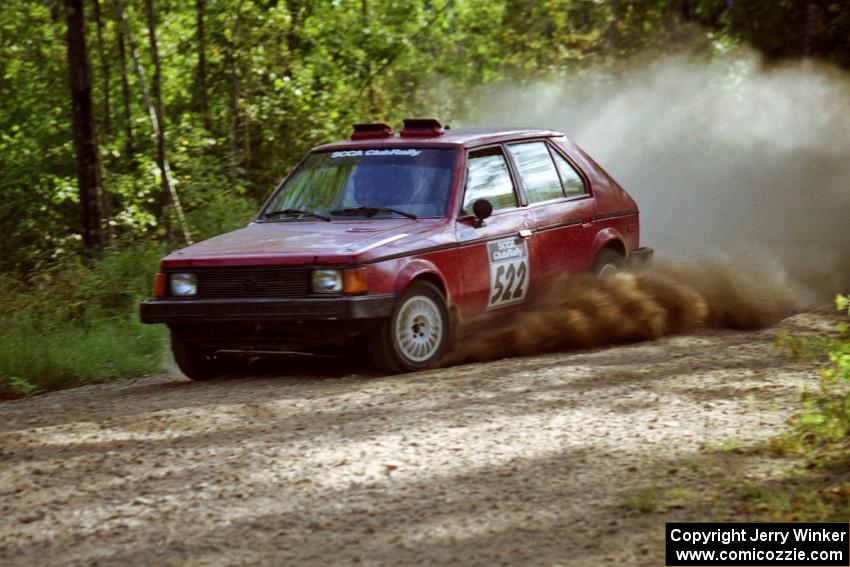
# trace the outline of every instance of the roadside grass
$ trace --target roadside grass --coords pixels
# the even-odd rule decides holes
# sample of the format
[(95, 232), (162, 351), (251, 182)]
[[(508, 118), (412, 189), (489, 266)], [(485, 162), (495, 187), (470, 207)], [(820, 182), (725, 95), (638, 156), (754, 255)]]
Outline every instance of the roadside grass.
[[(767, 445), (755, 446), (746, 451), (706, 454), (697, 459), (698, 465), (691, 469), (698, 472), (664, 486), (655, 484), (625, 495), (620, 506), (629, 513), (641, 515), (662, 515), (669, 521), (713, 521), (782, 522), (799, 521), (822, 522), (846, 522), (850, 516), (850, 459), (846, 456), (850, 451), (850, 443), (841, 448), (837, 446), (830, 448), (828, 457), (821, 451), (811, 452), (808, 457), (798, 454), (779, 455)], [(774, 472), (770, 478), (761, 481), (749, 479), (753, 463), (765, 465), (766, 458)], [(820, 466), (809, 458), (825, 459), (829, 459)]]
[(77, 259), (40, 269), (24, 280), (0, 279), (0, 309), (4, 314), (4, 324), (0, 332), (0, 397), (12, 398), (32, 395), (45, 391), (118, 378), (137, 376), (157, 371), (163, 359), (165, 347), (164, 329), (140, 324), (137, 314), (138, 301), (149, 295), (150, 281), (162, 251), (157, 247), (111, 250), (98, 259), (86, 263)]
[(16, 325), (10, 333), (0, 338), (0, 377), (11, 394), (27, 396), (50, 390), (155, 372), (161, 364), (163, 353), (163, 337), (160, 329), (143, 326), (135, 320), (105, 319), (95, 320), (83, 326), (71, 324), (58, 325), (44, 331), (34, 326)]
[(652, 486), (640, 490), (627, 496), (624, 503), (625, 508), (640, 513), (650, 513), (685, 507), (695, 501), (697, 495), (692, 489), (682, 486), (670, 486), (666, 487)]
[[(770, 490), (758, 490), (751, 500), (758, 509), (773, 516), (798, 521), (846, 521), (850, 516), (850, 322), (841, 322), (836, 325), (834, 335), (809, 337), (780, 337), (777, 342), (779, 351), (796, 359), (824, 360), (816, 390), (803, 392), (803, 411), (793, 418), (791, 430), (769, 441), (765, 449), (778, 456), (796, 458), (802, 462), (803, 467)], [(850, 298), (838, 295), (835, 306), (841, 313), (850, 317)]]
[(788, 522), (795, 521), (818, 522), (846, 522), (850, 513), (850, 470), (845, 466), (841, 468), (823, 469), (805, 469), (781, 480), (759, 485), (743, 484), (729, 495), (740, 500), (740, 508), (747, 518), (756, 521), (775, 521)]
[(653, 486), (644, 488), (626, 497), (624, 504), (626, 508), (637, 512), (646, 513), (657, 511), (659, 507), (661, 498), (663, 495), (663, 490), (657, 487)]
[[(791, 419), (789, 430), (762, 443), (749, 445), (734, 439), (706, 448), (705, 460), (715, 462), (684, 487), (648, 487), (626, 496), (622, 507), (638, 513), (655, 513), (683, 509), (682, 515), (702, 521), (846, 522), (850, 517), (850, 323), (838, 323), (833, 336), (801, 337), (780, 336), (777, 342), (778, 352), (796, 359), (824, 360), (817, 389), (803, 392), (801, 412)], [(774, 474), (771, 479), (755, 482), (746, 479), (747, 463), (770, 458)], [(839, 295), (835, 304), (841, 312), (850, 316), (850, 299)]]

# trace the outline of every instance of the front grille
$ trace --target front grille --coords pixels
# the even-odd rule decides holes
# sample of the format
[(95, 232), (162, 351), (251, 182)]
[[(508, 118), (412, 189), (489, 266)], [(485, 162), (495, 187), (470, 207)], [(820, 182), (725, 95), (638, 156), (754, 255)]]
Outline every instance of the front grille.
[(195, 271), (198, 278), (198, 285), (197, 298), (265, 297), (290, 297), (307, 295), (310, 289), (309, 282), (309, 270), (302, 268), (280, 267), (241, 267), (237, 268), (211, 268)]

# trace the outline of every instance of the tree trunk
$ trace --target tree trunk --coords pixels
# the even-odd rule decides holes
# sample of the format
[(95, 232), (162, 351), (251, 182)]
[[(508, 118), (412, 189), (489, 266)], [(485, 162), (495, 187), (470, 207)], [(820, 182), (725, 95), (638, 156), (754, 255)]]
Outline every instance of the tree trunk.
[(205, 14), (205, 0), (196, 0), (196, 18), (198, 59), (197, 74), (197, 88), (196, 93), (198, 98), (197, 105), (202, 115), (204, 127), (207, 131), (211, 131), (211, 123), (209, 113), (207, 90), (205, 28), (204, 22)]
[[(156, 18), (153, 0), (145, 0), (146, 16), (148, 29), (149, 47), (154, 69), (153, 77), (151, 81), (151, 88), (152, 102), (155, 110), (154, 117), (157, 125), (156, 142), (157, 161), (161, 170), (165, 157), (165, 133), (164, 116), (161, 89), (161, 69), (156, 32)], [(167, 186), (163, 186), (163, 197), (167, 197)], [(163, 181), (167, 179), (163, 176)]]
[(132, 156), (134, 149), (132, 119), (129, 84), (127, 74), (127, 67), (124, 35), (122, 21), (122, 14), (118, 13), (116, 8), (115, 19), (116, 33), (118, 46), (119, 60), (121, 68), (122, 90), (122, 100), (125, 124), (126, 146), (126, 152), (128, 156)]
[(679, 9), (681, 19), (685, 22), (690, 22), (694, 19), (695, 13), (695, 9), (692, 0), (680, 0), (680, 4)]
[(172, 185), (167, 161), (164, 114), (161, 90), (161, 69), (156, 32), (156, 17), (154, 7), (154, 0), (145, 0), (150, 50), (154, 66), (154, 73), (152, 83), (153, 102), (155, 107), (157, 164), (162, 173), (161, 180), (163, 191), (163, 206), (170, 195), (175, 205), (175, 209), (179, 211), (179, 223), (184, 233), (184, 238), (188, 244), (192, 241), (182, 211), (177, 194)]
[[(188, 226), (186, 222), (178, 194), (171, 181), (170, 171), (165, 150), (165, 140), (164, 133), (160, 127), (161, 120), (147, 90), (143, 68), (138, 57), (138, 51), (132, 34), (132, 30), (124, 8), (122, 0), (114, 0), (116, 12), (121, 20), (130, 50), (130, 54), (133, 61), (142, 96), (150, 118), (155, 137), (157, 141), (157, 161), (164, 193), (170, 196), (174, 207), (178, 222), (183, 233), (184, 239), (188, 245), (192, 242)], [(155, 63), (158, 67), (158, 53)], [(155, 37), (151, 41), (155, 46)], [(161, 98), (159, 106), (161, 107)]]
[(824, 20), (824, 10), (819, 0), (807, 0), (805, 4), (805, 14), (803, 56), (810, 58), (818, 56), (821, 52), (822, 44), (822, 40), (826, 26)]
[(91, 75), (86, 52), (85, 26), (83, 4), (83, 0), (65, 0), (67, 31), (67, 47), (70, 81), (76, 163), (82, 219), (82, 233), (84, 245), (90, 249), (99, 249), (102, 243), (101, 234), (101, 216), (99, 194), (101, 181), (98, 158), (98, 148), (92, 108)]
[(111, 137), (112, 133), (111, 118), (110, 90), (109, 83), (109, 70), (105, 50), (105, 44), (103, 38), (103, 23), (101, 15), (100, 4), (99, 0), (93, 0), (93, 13), (95, 18), (97, 34), (99, 58), (101, 74), (101, 79), (103, 87), (104, 107), (104, 128), (106, 135)]
[(239, 107), (240, 89), (240, 79), (237, 60), (238, 36), (243, 0), (239, 0), (236, 9), (226, 56), (228, 65), (230, 69), (231, 87), (229, 95), (230, 135), (230, 176), (231, 189), (235, 190), (239, 177), (239, 169), (241, 164), (240, 153), (240, 111)]

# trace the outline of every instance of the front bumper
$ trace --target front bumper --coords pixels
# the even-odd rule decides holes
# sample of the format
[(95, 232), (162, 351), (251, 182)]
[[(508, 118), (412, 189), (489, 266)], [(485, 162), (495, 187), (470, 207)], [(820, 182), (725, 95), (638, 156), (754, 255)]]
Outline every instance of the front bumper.
[(307, 321), (361, 320), (387, 317), (391, 315), (396, 299), (394, 294), (383, 294), (345, 297), (296, 298), (182, 299), (162, 299), (144, 301), (140, 305), (140, 318), (143, 323), (163, 323), (174, 325), (214, 322)]

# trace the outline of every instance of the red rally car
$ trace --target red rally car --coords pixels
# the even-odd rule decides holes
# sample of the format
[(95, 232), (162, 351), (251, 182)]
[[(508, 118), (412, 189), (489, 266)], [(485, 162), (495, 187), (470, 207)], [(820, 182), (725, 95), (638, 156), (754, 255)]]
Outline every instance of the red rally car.
[(639, 209), (631, 197), (581, 149), (559, 132), (536, 129), (449, 129), (433, 119), (407, 119), (398, 135), (383, 123), (355, 125), (351, 139), (314, 148), (281, 183), (250, 225), (174, 252), (163, 259), (154, 284), (154, 298), (140, 304), (142, 322), (169, 325), (174, 357), (182, 372), (199, 381), (232, 371), (250, 358), (290, 352), (313, 353), (363, 337), (376, 366), (391, 372), (430, 368), (440, 363), (450, 342), (540, 297), (558, 275), (591, 270), (602, 275), (618, 270), (628, 261), (646, 261), (653, 252), (639, 244)]

